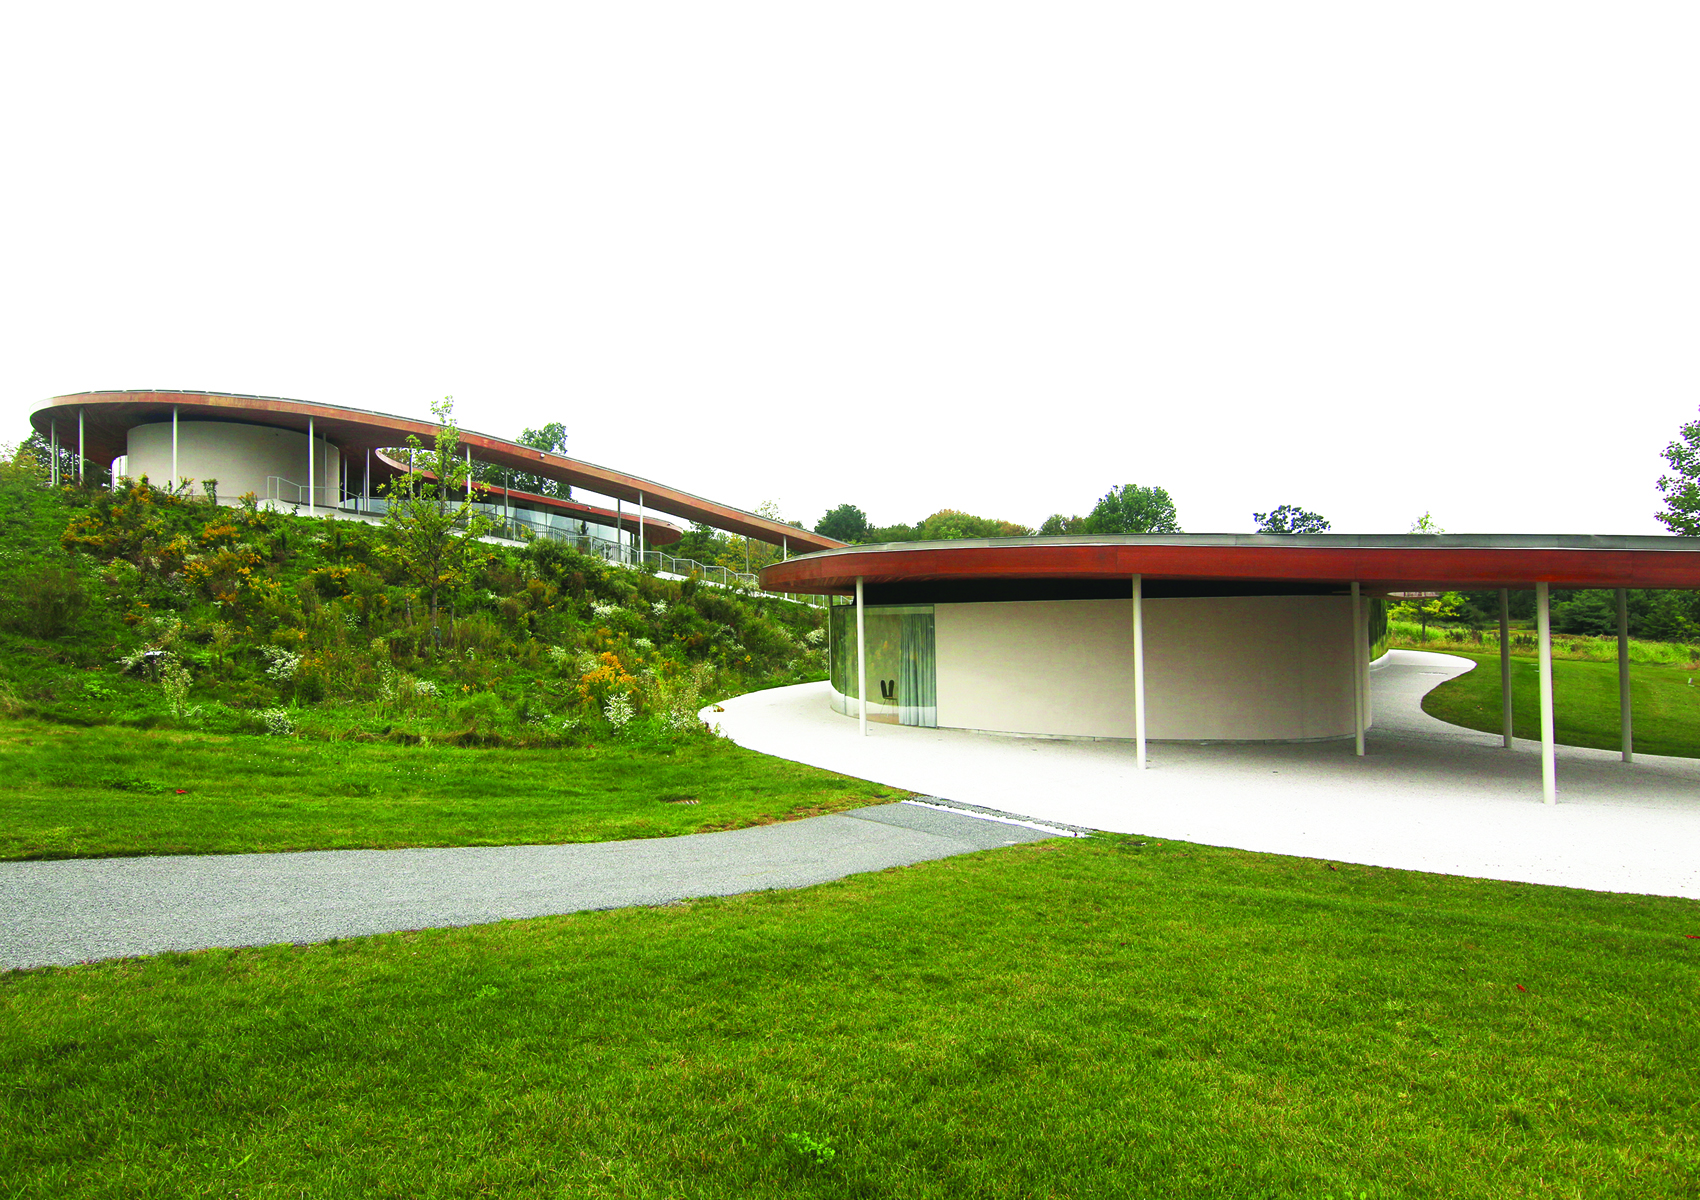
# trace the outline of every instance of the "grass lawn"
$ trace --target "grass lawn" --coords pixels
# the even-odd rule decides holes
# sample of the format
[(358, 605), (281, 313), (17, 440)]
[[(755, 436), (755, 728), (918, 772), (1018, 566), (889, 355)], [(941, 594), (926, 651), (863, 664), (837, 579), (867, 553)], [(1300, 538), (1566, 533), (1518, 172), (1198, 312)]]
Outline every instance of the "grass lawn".
[(401, 746), (385, 743), (330, 742), (9, 721), (0, 724), (0, 859), (577, 842), (664, 836), (749, 825), (876, 803), (889, 789), (741, 749), (724, 739), (690, 739), (671, 749), (606, 744), (595, 748), (540, 750)]
[[(1652, 754), (1700, 757), (1700, 684), (1689, 685), (1690, 674), (1679, 666), (1630, 664), (1635, 750)], [(1566, 744), (1615, 750), (1620, 748), (1618, 675), (1615, 663), (1555, 659), (1553, 677), (1556, 739)], [(1493, 733), (1501, 732), (1501, 687), (1498, 655), (1447, 651), (1478, 662), (1478, 668), (1435, 688), (1423, 699), (1423, 711), (1448, 722)], [(1537, 660), (1514, 656), (1511, 660), (1515, 731), (1519, 737), (1540, 738)]]
[(0, 975), (0, 1196), (1153, 1197), (1692, 1197), (1700, 1194), (1700, 1057), (1694, 1052), (1700, 904), (1363, 868), (1171, 843), (1105, 838), (1020, 846), (791, 892), (293, 947), (208, 952)]

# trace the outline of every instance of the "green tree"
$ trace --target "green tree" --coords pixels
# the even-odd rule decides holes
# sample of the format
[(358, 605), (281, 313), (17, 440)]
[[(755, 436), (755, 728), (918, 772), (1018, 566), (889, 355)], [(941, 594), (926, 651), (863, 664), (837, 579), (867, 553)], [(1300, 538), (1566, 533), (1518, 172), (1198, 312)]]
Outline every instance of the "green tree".
[[(482, 483), (492, 492), (499, 492), (504, 486), (520, 491), (566, 499), (571, 497), (571, 486), (557, 480), (484, 462), (473, 462), (472, 477), (475, 482)], [(539, 429), (526, 428), (516, 440), (518, 444), (549, 453), (565, 455), (568, 435), (562, 422), (552, 422)], [(400, 449), (386, 452), (399, 461), (405, 461), (406, 450)]]
[(1426, 511), (1412, 525), (1408, 532), (1413, 534), (1434, 535), (1444, 534), (1446, 530), (1434, 521), (1430, 512)]
[(920, 540), (956, 540), (966, 538), (989, 538), (1031, 536), (1033, 531), (1027, 527), (1004, 520), (980, 517), (956, 510), (942, 509), (926, 518), (919, 527)]
[(1181, 533), (1173, 500), (1164, 488), (1157, 486), (1143, 486), (1130, 483), (1121, 487), (1114, 487), (1101, 499), (1086, 519), (1086, 532), (1096, 534)]
[(492, 522), (475, 512), (468, 490), (472, 470), (457, 454), (459, 431), (453, 417), (452, 396), (432, 405), (432, 411), (440, 426), (431, 449), (426, 451), (413, 436), (407, 445), (420, 472), (396, 477), (387, 486), (387, 503), (382, 525), (382, 553), (410, 583), (429, 598), (429, 616), (434, 639), (437, 635), (440, 594), (463, 586), (484, 556), (478, 539), (488, 531)]
[[(518, 439), (520, 444), (545, 452), (565, 456), (568, 436), (564, 425), (559, 422), (551, 422), (538, 429), (526, 428)], [(542, 495), (571, 498), (571, 486), (565, 483), (535, 475), (515, 473), (511, 486)]]
[(849, 543), (866, 541), (869, 530), (866, 514), (856, 506), (845, 503), (826, 513), (814, 528), (814, 532), (839, 541)]
[(870, 528), (866, 537), (866, 542), (879, 544), (914, 541), (919, 539), (918, 526), (906, 525), (900, 523), (888, 526)]
[(1685, 536), (1700, 536), (1700, 419), (1681, 425), (1678, 438), (1668, 444), (1662, 454), (1673, 474), (1661, 476), (1656, 485), (1664, 498), (1665, 509), (1655, 517), (1674, 534)]
[(1043, 522), (1038, 533), (1044, 536), (1054, 536), (1083, 534), (1087, 532), (1087, 519), (1078, 515), (1065, 517), (1062, 513), (1054, 513)]
[(1257, 525), (1257, 532), (1267, 534), (1305, 534), (1327, 532), (1331, 523), (1320, 515), (1293, 505), (1282, 505), (1270, 512), (1253, 514)]

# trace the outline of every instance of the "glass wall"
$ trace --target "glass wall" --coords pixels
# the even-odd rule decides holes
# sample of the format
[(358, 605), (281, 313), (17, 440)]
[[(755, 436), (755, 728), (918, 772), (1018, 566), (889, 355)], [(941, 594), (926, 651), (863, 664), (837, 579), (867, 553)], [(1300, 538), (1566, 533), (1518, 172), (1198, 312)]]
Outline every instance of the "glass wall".
[[(866, 670), (869, 694), (867, 708), (869, 721), (930, 727), (937, 727), (934, 613), (932, 605), (911, 606), (868, 606), (863, 617), (867, 639)], [(858, 678), (856, 655), (856, 612), (854, 604), (834, 604), (829, 611), (830, 678), (833, 686), (832, 708), (848, 716), (857, 716)]]

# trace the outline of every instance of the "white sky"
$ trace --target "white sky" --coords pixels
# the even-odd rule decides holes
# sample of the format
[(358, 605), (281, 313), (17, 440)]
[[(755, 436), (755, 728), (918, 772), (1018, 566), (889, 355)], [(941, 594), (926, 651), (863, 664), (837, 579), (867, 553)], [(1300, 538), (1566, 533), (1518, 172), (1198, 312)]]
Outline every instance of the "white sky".
[(1691, 4), (739, 4), (672, 5), (8, 4), (0, 26), (0, 441), (16, 440), (44, 397), (93, 388), (174, 387), (281, 395), (424, 416), (432, 399), (452, 392), (464, 426), (504, 436), (558, 418), (570, 427), (570, 453), (749, 508), (768, 498), (810, 525), (843, 500), (888, 524), (949, 506), (1037, 525), (1050, 511), (1083, 512), (1113, 483), (1166, 485), (1188, 531), (1250, 530), (1252, 511), (1291, 502), (1325, 513), (1339, 532), (1402, 532), (1427, 508), (1451, 532), (1657, 532), (1659, 451), (1696, 412), (1700, 258), (1700, 10)]

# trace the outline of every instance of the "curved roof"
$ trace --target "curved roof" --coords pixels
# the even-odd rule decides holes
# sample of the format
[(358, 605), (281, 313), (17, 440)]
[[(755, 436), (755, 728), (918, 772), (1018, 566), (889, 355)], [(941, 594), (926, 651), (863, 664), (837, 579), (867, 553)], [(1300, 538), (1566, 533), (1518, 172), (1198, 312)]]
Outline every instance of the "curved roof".
[(1661, 536), (1527, 535), (1331, 535), (1176, 534), (958, 540), (845, 547), (783, 561), (760, 571), (761, 586), (769, 591), (850, 594), (859, 576), (869, 584), (966, 583), (975, 580), (1033, 581), (1106, 580), (1142, 575), (1145, 579), (1279, 585), (1363, 585), (1374, 593), (1449, 587), (1455, 589), (1528, 588), (1538, 581), (1571, 588), (1700, 588), (1700, 538)]
[[(475, 480), (474, 488), (483, 493), (486, 502), (497, 502), (505, 494), (515, 505), (565, 514), (611, 527), (617, 526), (635, 536), (640, 531), (640, 521), (636, 513), (583, 504), (569, 499), (502, 487)], [(646, 515), (641, 524), (644, 539), (651, 545), (671, 545), (682, 540), (683, 532), (677, 525)], [(385, 480), (406, 475), (407, 467), (380, 452), (373, 455), (374, 462), (382, 469), (375, 473), (374, 485), (380, 476)], [(432, 472), (420, 470), (418, 476), (435, 481), (436, 476)]]
[[(127, 452), (127, 432), (135, 426), (169, 420), (174, 407), (180, 419), (226, 421), (283, 428), (305, 433), (312, 418), (316, 432), (346, 452), (404, 444), (409, 435), (428, 442), (439, 431), (437, 424), (370, 411), (282, 398), (183, 390), (128, 390), (89, 392), (56, 397), (31, 415), (32, 428), (46, 437), (51, 421), (61, 422), (61, 445), (74, 443), (77, 409), (85, 411), (84, 458), (105, 463)], [(477, 460), (580, 486), (602, 495), (636, 503), (650, 509), (776, 545), (783, 541), (797, 550), (820, 550), (843, 545), (835, 540), (636, 476), (462, 428), (459, 437)]]

